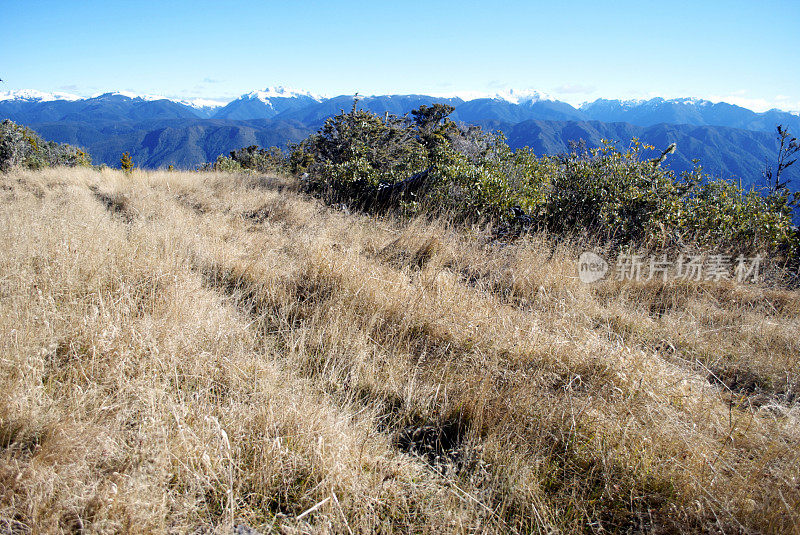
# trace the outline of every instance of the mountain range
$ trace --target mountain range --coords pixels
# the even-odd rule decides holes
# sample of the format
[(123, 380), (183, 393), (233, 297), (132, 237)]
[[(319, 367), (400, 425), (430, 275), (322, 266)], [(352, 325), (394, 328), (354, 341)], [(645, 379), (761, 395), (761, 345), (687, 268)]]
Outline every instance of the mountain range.
[[(248, 93), (229, 102), (199, 99), (179, 100), (117, 92), (82, 98), (74, 95), (26, 90), (0, 93), (0, 119), (7, 118), (35, 129), (47, 139), (86, 147), (95, 162), (117, 166), (121, 152), (129, 150), (138, 166), (154, 168), (170, 165), (189, 169), (244, 145), (281, 146), (301, 140), (319, 128), (327, 118), (353, 106), (353, 96), (347, 95), (326, 98), (307, 92), (278, 87)], [(599, 145), (602, 139), (614, 140), (625, 146), (633, 136), (661, 148), (676, 141), (679, 151), (667, 162), (676, 172), (690, 169), (697, 158), (709, 173), (741, 180), (743, 184), (759, 184), (766, 160), (774, 160), (777, 153), (775, 126), (781, 124), (794, 134), (800, 133), (800, 115), (774, 109), (760, 113), (735, 105), (692, 98), (630, 101), (599, 99), (577, 107), (535, 92), (511, 93), (468, 99), (422, 95), (383, 95), (359, 97), (358, 107), (377, 113), (405, 114), (423, 104), (444, 103), (454, 106), (452, 120), (504, 132), (511, 147), (529, 146), (538, 154), (556, 154), (568, 150), (570, 141), (584, 140), (589, 147)], [(790, 181), (800, 190), (800, 170), (791, 169)]]

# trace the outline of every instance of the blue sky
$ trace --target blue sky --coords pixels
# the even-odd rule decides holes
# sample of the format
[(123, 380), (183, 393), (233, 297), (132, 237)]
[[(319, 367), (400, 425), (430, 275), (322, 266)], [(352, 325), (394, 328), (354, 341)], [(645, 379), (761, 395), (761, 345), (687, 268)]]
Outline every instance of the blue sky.
[(282, 84), (330, 96), (341, 94), (453, 93), (535, 89), (575, 104), (597, 98), (700, 97), (737, 103), (758, 110), (774, 107), (800, 111), (800, 68), (796, 65), (800, 46), (800, 12), (797, 0), (661, 2), (593, 1), (534, 2), (414, 1), (377, 2), (253, 1), (43, 1), (0, 0), (0, 79), (0, 91), (29, 88), (87, 95), (116, 90), (183, 98), (202, 97), (225, 100), (253, 90)]

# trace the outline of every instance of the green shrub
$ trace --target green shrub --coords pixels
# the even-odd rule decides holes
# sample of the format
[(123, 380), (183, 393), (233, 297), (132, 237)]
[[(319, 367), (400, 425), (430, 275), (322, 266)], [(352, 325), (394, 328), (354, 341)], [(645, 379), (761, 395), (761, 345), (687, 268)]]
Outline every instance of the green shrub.
[(124, 172), (128, 173), (132, 172), (135, 167), (133, 160), (129, 152), (123, 152), (120, 160), (120, 164), (121, 168)]
[(432, 157), (433, 188), (429, 205), (441, 207), (460, 218), (470, 220), (481, 220), (506, 221), (512, 218), (512, 208), (517, 208), (536, 217), (540, 216), (552, 176), (556, 169), (554, 161), (549, 158), (537, 158), (529, 148), (510, 150), (502, 135), (486, 134), (480, 136), (461, 130), (459, 136), (454, 139), (462, 146), (461, 150), (455, 149), (453, 144), (441, 146)]
[(230, 173), (240, 173), (244, 171), (240, 163), (229, 157), (219, 155), (215, 162), (202, 165), (198, 170), (205, 171), (216, 171)]
[(290, 159), (291, 172), (309, 174), (308, 188), (324, 193), (326, 197), (335, 202), (357, 199), (381, 184), (392, 184), (426, 168), (428, 164), (428, 152), (417, 132), (407, 118), (388, 115), (382, 118), (370, 112), (358, 109), (356, 101), (352, 109), (329, 118), (318, 132), (292, 148)]
[(288, 168), (287, 158), (277, 146), (264, 149), (254, 145), (229, 152), (229, 156), (219, 155), (215, 162), (203, 165), (199, 170), (210, 171), (210, 170), (235, 173), (249, 171), (259, 173), (266, 173), (285, 172)]
[(235, 150), (230, 153), (230, 159), (239, 164), (243, 169), (250, 170), (260, 173), (271, 173), (284, 171), (286, 167), (286, 161), (285, 157), (280, 149), (276, 147), (272, 147), (264, 149), (254, 145), (248, 147)]
[(350, 202), (364, 206), (384, 188), (395, 186), (428, 169), (424, 199), (417, 190), (405, 192), (397, 198), (397, 206), (405, 210), (424, 205), (426, 210), (446, 210), (463, 218), (502, 218), (508, 216), (510, 205), (530, 206), (541, 198), (545, 174), (540, 171), (545, 166), (528, 151), (511, 151), (502, 137), (486, 133), (475, 127), (461, 128), (447, 118), (454, 108), (439, 104), (424, 106), (411, 112), (413, 119), (387, 114), (383, 117), (359, 109), (356, 101), (351, 109), (328, 119), (320, 131), (294, 146), (289, 159), (291, 170), (298, 174), (307, 174), (306, 186), (332, 202)]
[(792, 216), (789, 197), (778, 192), (763, 196), (753, 189), (745, 191), (734, 183), (720, 179), (708, 181), (697, 187), (682, 200), (681, 211), (674, 225), (686, 232), (693, 241), (703, 245), (728, 244), (734, 249), (742, 251), (757, 249), (786, 253), (796, 247), (798, 240), (797, 232), (792, 223)]
[(23, 167), (31, 169), (39, 169), (44, 167), (60, 165), (69, 166), (91, 166), (91, 157), (79, 148), (69, 145), (44, 140), (34, 131), (6, 119), (0, 125), (0, 171), (6, 171), (15, 167)]
[(656, 161), (641, 159), (641, 149), (652, 149), (634, 139), (626, 152), (619, 152), (613, 144), (604, 140), (601, 147), (590, 150), (575, 150), (561, 157), (557, 168), (552, 177), (549, 191), (546, 196), (543, 211), (547, 228), (554, 232), (581, 230), (618, 242), (639, 241), (670, 228), (680, 208), (681, 200), (695, 185), (695, 177), (676, 177), (673, 172), (662, 168)]

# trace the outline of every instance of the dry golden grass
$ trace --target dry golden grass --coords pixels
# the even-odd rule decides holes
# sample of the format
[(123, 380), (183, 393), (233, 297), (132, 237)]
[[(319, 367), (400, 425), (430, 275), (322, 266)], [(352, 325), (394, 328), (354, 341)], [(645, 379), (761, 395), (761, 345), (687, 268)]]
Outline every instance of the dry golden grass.
[(293, 180), (192, 173), (150, 173), (53, 169), (0, 176), (0, 532), (230, 532), (245, 525), (262, 532), (574, 533), (607, 531), (800, 533), (800, 294), (792, 291), (731, 283), (580, 284), (575, 275), (578, 245), (538, 234), (507, 246), (489, 245), (484, 229), (455, 229), (441, 222), (399, 221), (344, 214), (297, 193)]

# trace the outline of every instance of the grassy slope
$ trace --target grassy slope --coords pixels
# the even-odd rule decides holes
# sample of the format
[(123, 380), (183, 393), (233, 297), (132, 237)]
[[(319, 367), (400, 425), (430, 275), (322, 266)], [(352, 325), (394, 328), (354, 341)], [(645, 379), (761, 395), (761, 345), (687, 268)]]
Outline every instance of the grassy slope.
[(400, 222), (342, 214), (295, 193), (292, 181), (184, 173), (120, 173), (57, 169), (0, 175), (0, 533), (10, 528), (40, 532), (75, 531), (186, 532), (202, 527), (225, 532), (234, 524), (293, 532), (576, 532), (608, 530), (800, 532), (800, 410), (796, 404), (800, 363), (800, 295), (795, 292), (734, 284), (650, 283), (641, 286), (583, 285), (574, 277), (578, 247), (539, 235), (507, 247), (487, 246), (479, 230), (459, 231), (438, 223)]

